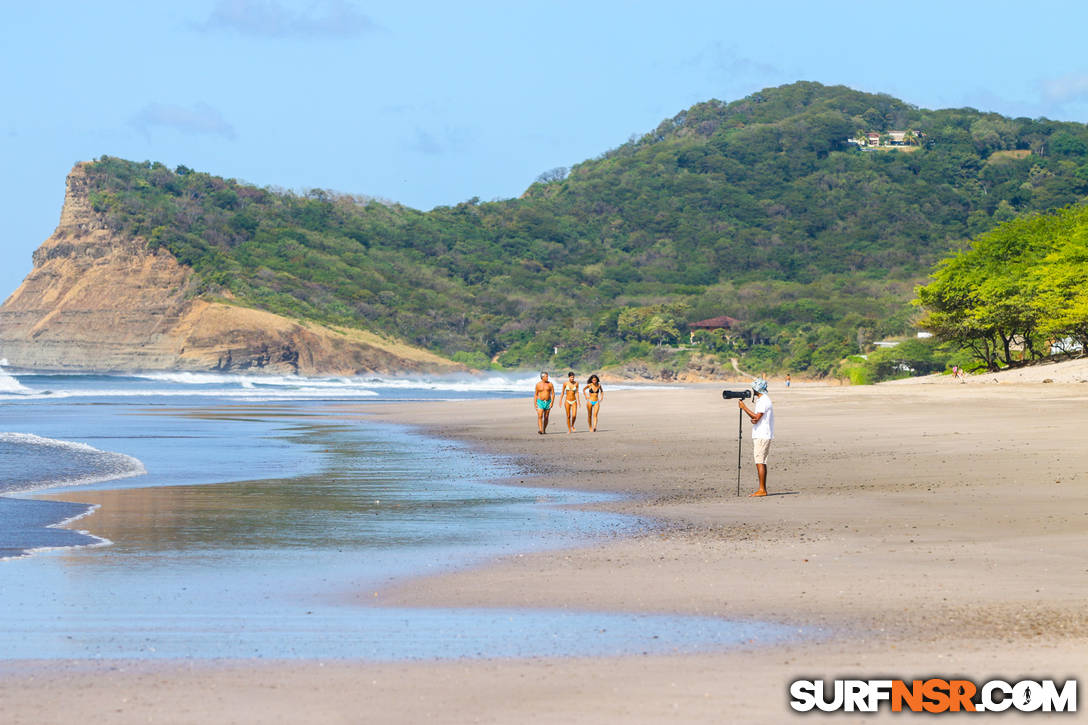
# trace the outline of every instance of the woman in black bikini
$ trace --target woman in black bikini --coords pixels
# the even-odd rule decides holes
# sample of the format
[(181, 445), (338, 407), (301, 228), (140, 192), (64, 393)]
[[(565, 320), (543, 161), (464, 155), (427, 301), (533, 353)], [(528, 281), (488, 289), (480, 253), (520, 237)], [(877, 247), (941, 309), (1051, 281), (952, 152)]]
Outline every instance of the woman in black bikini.
[(580, 387), (575, 378), (575, 373), (572, 371), (568, 373), (568, 379), (563, 385), (561, 393), (563, 397), (567, 421), (568, 433), (573, 433), (576, 419), (580, 393)]
[(599, 412), (604, 395), (599, 378), (595, 373), (588, 378), (586, 386), (583, 389), (586, 401), (589, 426), (591, 432), (596, 432)]

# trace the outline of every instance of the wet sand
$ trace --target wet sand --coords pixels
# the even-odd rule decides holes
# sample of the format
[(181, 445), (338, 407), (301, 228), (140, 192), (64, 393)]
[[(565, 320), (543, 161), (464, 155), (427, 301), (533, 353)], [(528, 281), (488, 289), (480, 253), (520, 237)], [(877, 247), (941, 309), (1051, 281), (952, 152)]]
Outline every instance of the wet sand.
[[(634, 538), (612, 540), (582, 549), (507, 557), (482, 568), (404, 582), (378, 593), (378, 603), (390, 606), (503, 606), (715, 615), (796, 625), (806, 635), (787, 645), (706, 655), (401, 663), (393, 665), (341, 662), (253, 663), (5, 663), (0, 666), (0, 722), (67, 722), (75, 715), (94, 715), (97, 722), (516, 722), (779, 722), (796, 716), (788, 709), (788, 683), (797, 678), (965, 676), (968, 680), (1084, 677), (1088, 668), (1088, 537), (1088, 384), (962, 386), (935, 384), (857, 388), (774, 387), (777, 430), (766, 499), (736, 497), (737, 412), (714, 385), (667, 391), (609, 391), (596, 435), (585, 432), (585, 410), (580, 411), (579, 434), (568, 435), (558, 410), (546, 437), (538, 436), (530, 400), (357, 407), (375, 418), (410, 423), (518, 460), (528, 473), (510, 483), (625, 492), (633, 498), (607, 507), (656, 519), (660, 526)], [(742, 494), (755, 487), (745, 424)], [(374, 592), (344, 592), (346, 598), (374, 602)]]

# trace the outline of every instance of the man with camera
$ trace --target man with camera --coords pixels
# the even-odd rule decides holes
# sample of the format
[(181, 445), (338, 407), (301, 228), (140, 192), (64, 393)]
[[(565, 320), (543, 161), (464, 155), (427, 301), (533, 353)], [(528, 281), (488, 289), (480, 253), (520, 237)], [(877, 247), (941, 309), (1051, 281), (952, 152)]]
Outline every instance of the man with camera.
[(767, 461), (774, 433), (774, 418), (772, 401), (767, 393), (768, 383), (762, 378), (757, 378), (751, 385), (753, 397), (753, 409), (749, 409), (745, 404), (743, 398), (738, 399), (738, 406), (749, 418), (753, 426), (752, 432), (754, 456), (758, 477), (759, 487), (757, 491), (751, 494), (752, 498), (766, 496)]

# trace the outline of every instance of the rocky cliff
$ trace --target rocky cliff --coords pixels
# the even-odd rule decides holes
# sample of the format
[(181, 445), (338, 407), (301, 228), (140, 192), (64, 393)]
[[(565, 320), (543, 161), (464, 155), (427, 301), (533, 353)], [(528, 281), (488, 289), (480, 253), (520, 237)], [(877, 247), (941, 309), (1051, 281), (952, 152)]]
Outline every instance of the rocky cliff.
[(57, 229), (33, 255), (34, 268), (17, 290), (0, 307), (0, 359), (6, 358), (11, 366), (39, 369), (118, 371), (175, 369), (199, 371), (261, 371), (309, 375), (407, 371), (452, 372), (461, 367), (426, 351), (358, 330), (333, 328), (221, 302), (204, 300), (192, 294), (192, 271), (165, 250), (151, 250), (142, 238), (124, 238), (111, 232), (89, 202), (86, 174), (78, 164), (68, 177), (65, 201)]

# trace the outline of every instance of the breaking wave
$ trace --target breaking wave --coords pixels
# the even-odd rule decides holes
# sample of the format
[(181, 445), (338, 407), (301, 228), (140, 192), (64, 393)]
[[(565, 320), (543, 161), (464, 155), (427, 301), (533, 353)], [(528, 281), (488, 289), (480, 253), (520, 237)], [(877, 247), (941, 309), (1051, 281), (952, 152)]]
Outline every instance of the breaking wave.
[(148, 472), (141, 460), (125, 454), (101, 450), (83, 443), (47, 438), (27, 433), (2, 432), (0, 436), (0, 494), (18, 493), (55, 487), (83, 485), (143, 475)]
[(0, 361), (0, 395), (30, 395), (35, 392), (21, 384), (16, 378), (2, 369), (8, 360), (4, 359)]
[[(538, 378), (537, 374), (522, 372), (478, 375), (464, 374), (437, 376), (388, 376), (376, 375), (309, 377), (274, 375), (191, 372), (155, 372), (124, 374), (92, 374), (21, 372), (18, 379), (0, 369), (0, 400), (18, 401), (75, 398), (176, 398), (189, 397), (230, 399), (236, 401), (355, 400), (379, 397), (386, 399), (425, 399), (466, 398), (530, 394)], [(623, 385), (607, 384), (609, 390), (652, 389), (656, 386), (635, 383)]]
[(315, 390), (344, 392), (357, 391), (368, 391), (372, 394), (381, 389), (418, 390), (441, 390), (455, 392), (506, 392), (522, 391), (536, 383), (536, 376), (527, 377), (523, 374), (513, 375), (474, 376), (392, 377), (375, 376), (301, 377), (294, 376), (225, 374), (186, 372), (141, 373), (134, 377), (177, 384), (205, 386), (218, 385), (235, 385), (251, 390), (267, 390), (279, 388), (301, 390)]

